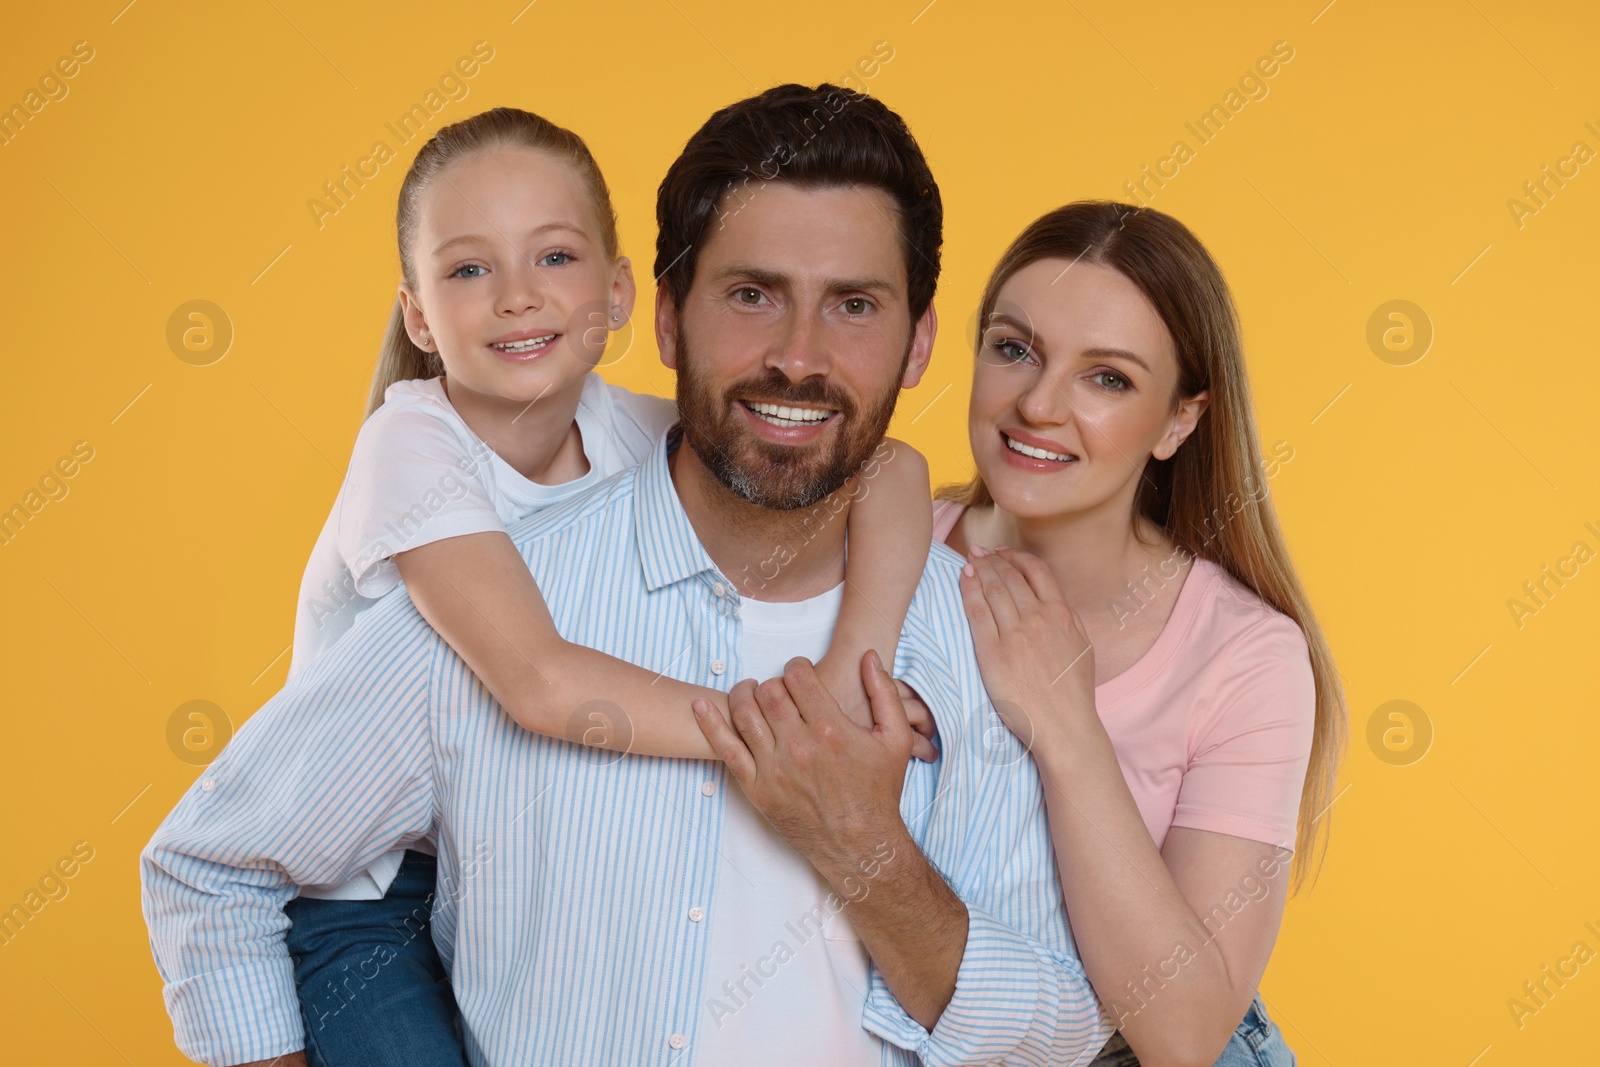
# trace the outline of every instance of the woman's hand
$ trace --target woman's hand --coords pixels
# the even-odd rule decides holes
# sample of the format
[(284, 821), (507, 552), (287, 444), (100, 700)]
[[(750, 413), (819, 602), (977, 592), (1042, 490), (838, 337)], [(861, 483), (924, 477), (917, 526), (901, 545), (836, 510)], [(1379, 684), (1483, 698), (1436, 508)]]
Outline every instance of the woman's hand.
[(1076, 612), (1065, 602), (1055, 577), (1044, 562), (1029, 553), (1003, 546), (996, 552), (973, 545), (960, 582), (965, 611), (971, 628), (982, 677), (991, 699), (1008, 728), (1032, 750), (1048, 732), (1059, 729), (1077, 715), (1095, 715), (1093, 649)]

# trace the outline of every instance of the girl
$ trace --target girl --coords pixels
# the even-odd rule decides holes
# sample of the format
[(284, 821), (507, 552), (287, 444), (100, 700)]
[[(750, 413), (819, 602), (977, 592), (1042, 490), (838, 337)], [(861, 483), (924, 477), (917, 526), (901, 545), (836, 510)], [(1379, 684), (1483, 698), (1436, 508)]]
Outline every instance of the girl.
[(1282, 1064), (1295, 1062), (1255, 991), (1275, 942), (1289, 882), (1303, 880), (1330, 796), (1345, 733), (1345, 705), (1331, 655), (1290, 561), (1262, 480), (1293, 455), (1279, 447), (1267, 463), (1258, 449), (1234, 306), (1217, 265), (1186, 227), (1159, 212), (1108, 202), (1079, 202), (1049, 213), (1028, 227), (1003, 255), (983, 294), (968, 430), (978, 473), (968, 485), (943, 489), (935, 506), (935, 535), (969, 557), (961, 586), (986, 686), (1005, 723), (1030, 746), (1044, 784), (1061, 889), (1086, 971), (1118, 1029), (1096, 1064)]
[[(706, 696), (727, 714), (725, 695), (656, 674), (562, 639), (506, 527), (641, 462), (678, 417), (673, 403), (608, 385), (594, 373), (610, 334), (628, 320), (636, 294), (629, 261), (618, 254), (615, 218), (604, 179), (580, 137), (524, 110), (497, 108), (441, 129), (420, 151), (401, 187), (397, 220), (402, 282), (347, 477), (304, 573), (290, 676), (305, 670), (372, 602), (403, 582), (413, 603), (518, 723), (530, 730), (580, 743), (668, 757), (715, 758), (691, 712), (691, 700)], [(425, 917), (434, 882), (430, 856), (396, 849), (343, 887), (307, 887), (287, 909), (312, 1063), (463, 1063), (454, 1003), (431, 940), (404, 925), (418, 907)], [(927, 465), (914, 450), (892, 441), (870, 473), (856, 478), (846, 590), (830, 652), (818, 666), (845, 710), (869, 727), (872, 719), (857, 665), (870, 647), (889, 662), (926, 557), (903, 548), (931, 543)], [(384, 980), (349, 998), (336, 984), (381, 955)], [(931, 717), (911, 703), (919, 730), (931, 735)], [(924, 735), (917, 753), (930, 761), (936, 753)]]

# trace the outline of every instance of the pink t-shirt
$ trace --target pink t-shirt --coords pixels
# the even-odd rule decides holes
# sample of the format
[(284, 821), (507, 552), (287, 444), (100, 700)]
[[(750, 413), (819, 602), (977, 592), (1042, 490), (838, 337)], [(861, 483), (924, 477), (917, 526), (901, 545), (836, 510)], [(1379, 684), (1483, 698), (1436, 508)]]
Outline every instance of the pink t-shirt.
[[(1215, 563), (1196, 557), (1184, 581), (1170, 615), (1153, 645), (1129, 668), (1095, 689), (1097, 708), (1142, 817), (1158, 849), (1173, 825), (1211, 831), (1294, 849), (1297, 813), (1310, 752), (1315, 710), (1314, 679), (1304, 634), (1290, 618), (1270, 607)], [(964, 510), (958, 503), (934, 502), (934, 538), (946, 541)]]

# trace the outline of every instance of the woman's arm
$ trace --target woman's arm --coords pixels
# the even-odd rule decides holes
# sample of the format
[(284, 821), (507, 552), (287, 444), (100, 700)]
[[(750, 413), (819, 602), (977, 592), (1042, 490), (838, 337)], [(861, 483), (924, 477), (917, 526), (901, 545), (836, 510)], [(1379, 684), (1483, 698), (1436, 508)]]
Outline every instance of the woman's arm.
[[(451, 645), (517, 723), (530, 731), (586, 745), (668, 758), (717, 759), (695, 719), (690, 702), (703, 697), (728, 719), (727, 695), (716, 690), (683, 682), (567, 640), (560, 635), (529, 569), (505, 532), (486, 532), (441, 539), (396, 555), (395, 560), (412, 601), (429, 624)], [(930, 761), (936, 754), (925, 737), (919, 737), (917, 755)], [(925, 731), (931, 734), (931, 716), (917, 703)]]
[(1146, 1067), (1210, 1067), (1250, 1005), (1271, 953), (1282, 916), (1289, 873), (1283, 849), (1230, 835), (1176, 827), (1158, 852), (1143, 821), (1094, 704), (1093, 651), (1046, 565), (1026, 554), (1004, 549), (999, 555), (974, 555), (961, 586), (986, 685), (1012, 732), (1032, 740), (1031, 750), (1043, 784), (1062, 893), (1086, 972), (1125, 1040)]
[(877, 651), (882, 662), (892, 668), (899, 637), (911, 600), (923, 574), (933, 535), (929, 467), (920, 452), (903, 442), (886, 438), (855, 480), (848, 529), (849, 536), (844, 596), (829, 650), (817, 665), (818, 672), (847, 715), (869, 729), (872, 721), (867, 695), (861, 681), (861, 660), (868, 649)]

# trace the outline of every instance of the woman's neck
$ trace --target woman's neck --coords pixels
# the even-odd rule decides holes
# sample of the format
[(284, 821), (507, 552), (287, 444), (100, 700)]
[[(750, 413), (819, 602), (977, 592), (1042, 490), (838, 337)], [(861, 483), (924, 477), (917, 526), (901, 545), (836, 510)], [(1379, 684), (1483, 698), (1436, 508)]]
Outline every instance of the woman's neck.
[(1108, 501), (1106, 506), (1089, 511), (1039, 517), (1018, 517), (995, 505), (969, 512), (970, 519), (960, 526), (967, 542), (992, 547), (1001, 543), (1027, 551), (1043, 560), (1055, 575), (1067, 602), (1092, 626), (1095, 621), (1114, 621), (1129, 598), (1128, 583), (1139, 584), (1147, 568), (1153, 571), (1175, 552), (1169, 538), (1146, 520), (1140, 519), (1144, 541), (1135, 535), (1130, 502)]
[(547, 485), (562, 484), (586, 474), (589, 468), (575, 416), (586, 375), (562, 388), (527, 403), (476, 392), (445, 379), (444, 386), (448, 399), (467, 426), (502, 459), (530, 481)]

